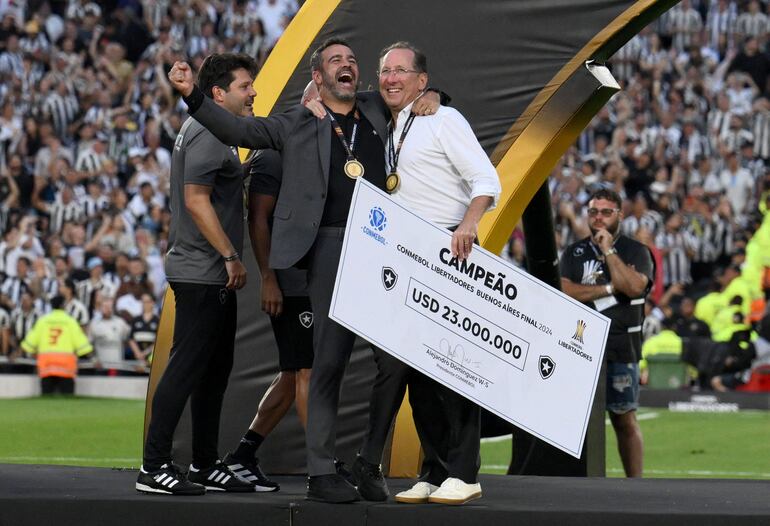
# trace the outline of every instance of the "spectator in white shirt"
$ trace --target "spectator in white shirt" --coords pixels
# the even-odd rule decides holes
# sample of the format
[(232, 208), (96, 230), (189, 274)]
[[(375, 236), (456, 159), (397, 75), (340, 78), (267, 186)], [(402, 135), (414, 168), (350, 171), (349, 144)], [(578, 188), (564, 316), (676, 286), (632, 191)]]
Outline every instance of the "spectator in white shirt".
[(729, 201), (736, 215), (739, 216), (746, 214), (752, 192), (754, 183), (749, 171), (740, 167), (736, 152), (732, 151), (727, 154), (727, 166), (720, 174), (720, 182)]
[(98, 359), (104, 369), (119, 369), (123, 367), (124, 357), (124, 352), (130, 332), (130, 327), (121, 317), (114, 314), (112, 298), (104, 297), (101, 302), (100, 309), (101, 317), (91, 322), (88, 332), (89, 339), (92, 343)]

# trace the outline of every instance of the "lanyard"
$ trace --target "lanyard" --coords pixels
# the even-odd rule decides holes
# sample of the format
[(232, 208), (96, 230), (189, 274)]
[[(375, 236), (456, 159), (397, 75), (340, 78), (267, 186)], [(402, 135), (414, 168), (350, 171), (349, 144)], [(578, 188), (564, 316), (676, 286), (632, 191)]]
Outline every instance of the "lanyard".
[(354, 124), (349, 145), (343, 131), (340, 125), (335, 118), (328, 106), (326, 109), (331, 121), (333, 129), (344, 147), (347, 155), (347, 160), (352, 160), (356, 158), (353, 153), (360, 119), (357, 107), (354, 114)]
[(410, 129), (416, 115), (411, 112), (405, 124), (399, 139), (397, 147), (394, 147), (393, 134), (394, 136), (394, 126), (392, 120), (388, 129), (389, 133), (388, 136), (388, 162), (391, 173), (397, 173), (397, 166), (402, 146), (406, 136)]

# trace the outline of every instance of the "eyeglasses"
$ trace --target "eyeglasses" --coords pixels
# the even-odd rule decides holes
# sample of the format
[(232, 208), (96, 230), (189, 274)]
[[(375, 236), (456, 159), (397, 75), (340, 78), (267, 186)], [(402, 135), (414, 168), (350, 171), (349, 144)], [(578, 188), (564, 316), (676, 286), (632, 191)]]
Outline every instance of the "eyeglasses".
[(600, 208), (602, 209), (594, 208), (589, 208), (587, 211), (589, 217), (595, 217), (600, 214), (604, 217), (611, 217), (614, 213), (619, 211), (619, 208)]
[(381, 70), (377, 73), (379, 77), (385, 78), (393, 74), (398, 78), (402, 78), (411, 73), (420, 73), (420, 71), (414, 70), (408, 70), (401, 67), (392, 69), (390, 68), (385, 68)]

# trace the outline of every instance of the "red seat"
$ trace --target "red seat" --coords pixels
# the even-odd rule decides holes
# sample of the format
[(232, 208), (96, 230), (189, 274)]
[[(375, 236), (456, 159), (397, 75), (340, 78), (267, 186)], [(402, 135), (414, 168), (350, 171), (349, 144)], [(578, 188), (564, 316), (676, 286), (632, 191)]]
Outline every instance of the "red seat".
[(745, 384), (737, 387), (735, 390), (747, 392), (770, 392), (770, 365), (762, 365), (755, 368), (751, 371), (751, 375), (748, 382)]

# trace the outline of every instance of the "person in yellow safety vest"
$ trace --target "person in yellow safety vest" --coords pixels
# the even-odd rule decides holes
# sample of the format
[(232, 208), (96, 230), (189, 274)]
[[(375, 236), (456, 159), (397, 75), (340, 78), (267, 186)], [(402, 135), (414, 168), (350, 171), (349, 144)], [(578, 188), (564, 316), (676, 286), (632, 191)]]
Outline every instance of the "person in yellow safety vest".
[(710, 292), (697, 300), (695, 307), (694, 314), (695, 318), (702, 320), (710, 327), (714, 319), (720, 311), (727, 305), (727, 301), (723, 297), (721, 293), (722, 286), (720, 282), (721, 278), (721, 273), (719, 276), (715, 276), (710, 288)]
[[(742, 324), (744, 320), (743, 309), (742, 305), (743, 299), (739, 296), (735, 296), (730, 299), (729, 303), (720, 310), (710, 324), (711, 336), (714, 341), (728, 341), (732, 333), (732, 328), (737, 324)], [(721, 336), (727, 328), (729, 335), (726, 340)]]
[(51, 301), (52, 311), (38, 319), (35, 324), (21, 343), (22, 350), (30, 354), (37, 354), (37, 362), (38, 374), (41, 379), (42, 394), (51, 394), (57, 392), (64, 394), (74, 394), (74, 380), (77, 374), (77, 364), (78, 358), (92, 352), (93, 348), (78, 322), (63, 309), (64, 300), (62, 296), (55, 296)]
[(725, 304), (732, 304), (731, 301), (736, 296), (740, 296), (742, 300), (741, 305), (741, 312), (744, 316), (749, 314), (754, 295), (752, 292), (752, 287), (741, 273), (741, 268), (734, 264), (727, 267), (723, 275), (722, 282), (727, 284), (722, 293), (723, 300)]
[[(642, 358), (639, 363), (640, 369), (640, 383), (643, 385), (647, 384), (649, 379), (649, 369), (648, 358), (654, 355), (663, 354), (670, 354), (677, 355), (681, 357), (683, 348), (683, 340), (674, 330), (675, 321), (671, 318), (667, 318), (662, 321), (663, 331), (645, 341), (642, 347)], [(688, 376), (692, 379), (697, 379), (697, 370), (692, 367), (688, 367)]]

